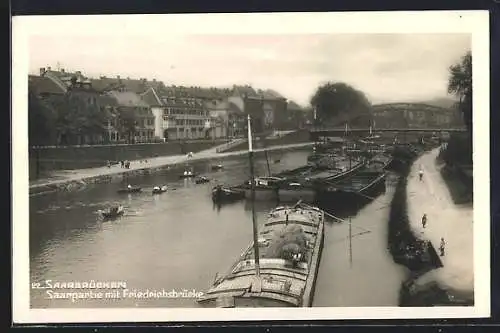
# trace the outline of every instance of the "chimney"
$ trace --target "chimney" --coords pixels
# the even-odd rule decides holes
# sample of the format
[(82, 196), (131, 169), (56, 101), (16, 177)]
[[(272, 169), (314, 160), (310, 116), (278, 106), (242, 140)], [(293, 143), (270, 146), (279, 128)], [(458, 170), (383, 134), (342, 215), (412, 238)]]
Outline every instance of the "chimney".
[(46, 71), (44, 67), (43, 67), (41, 68), (40, 69), (40, 76), (43, 76), (44, 75)]

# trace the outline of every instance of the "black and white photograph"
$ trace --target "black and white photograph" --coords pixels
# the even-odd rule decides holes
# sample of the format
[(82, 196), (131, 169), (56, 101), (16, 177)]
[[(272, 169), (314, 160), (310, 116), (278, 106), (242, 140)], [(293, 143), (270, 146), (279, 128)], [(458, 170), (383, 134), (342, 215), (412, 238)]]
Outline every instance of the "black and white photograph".
[(19, 323), (39, 322), (251, 320), (477, 317), (489, 315), (489, 55), (488, 15), (487, 11), (439, 12), (416, 12), (37, 16), (13, 17), (13, 119), (13, 315)]

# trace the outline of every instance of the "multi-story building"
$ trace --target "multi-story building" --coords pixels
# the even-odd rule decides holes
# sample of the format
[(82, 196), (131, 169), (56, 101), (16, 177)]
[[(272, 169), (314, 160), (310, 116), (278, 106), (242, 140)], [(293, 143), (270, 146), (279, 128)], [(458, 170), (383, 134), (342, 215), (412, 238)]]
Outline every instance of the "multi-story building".
[(120, 124), (119, 106), (116, 99), (111, 96), (107, 95), (99, 95), (99, 102), (101, 111), (107, 115), (107, 121), (105, 125), (106, 131), (106, 141), (112, 143), (122, 142), (126, 141), (124, 133), (122, 133), (122, 128)]
[(116, 100), (119, 120), (120, 138), (122, 139), (126, 138), (129, 143), (150, 142), (154, 140), (155, 135), (155, 118), (150, 106), (146, 102), (142, 100), (140, 96), (133, 92), (127, 91), (118, 91), (115, 90), (107, 92), (108, 95)]
[(415, 103), (387, 103), (373, 106), (373, 114), (375, 126), (379, 128), (429, 128), (452, 127), (458, 127), (463, 125), (458, 111), (454, 109), (449, 109), (425, 104)]
[[(77, 71), (73, 73), (67, 72), (63, 69), (53, 70), (49, 67), (40, 69), (40, 76), (33, 80), (39, 85), (49, 87), (52, 92), (49, 101), (57, 114), (57, 119), (65, 119), (58, 127), (58, 138), (56, 144), (96, 144), (108, 142), (113, 129), (110, 125), (111, 119), (113, 115), (101, 102), (103, 101), (98, 91), (92, 87), (90, 80)], [(41, 94), (47, 97), (47, 91)]]
[(173, 119), (168, 116), (167, 108), (162, 101), (159, 96), (155, 88), (150, 87), (145, 93), (141, 94), (141, 99), (150, 106), (152, 113), (154, 117), (154, 138), (166, 141), (169, 137), (169, 129), (170, 129), (176, 126), (172, 123)]
[[(264, 102), (263, 106), (266, 117), (266, 128), (272, 128), (276, 130), (285, 130), (292, 129), (291, 119), (290, 115), (287, 110), (287, 99), (275, 91), (268, 89), (266, 90), (258, 90), (258, 95), (262, 98)], [(272, 113), (272, 116), (269, 114)]]
[(184, 87), (177, 87), (173, 86), (160, 89), (150, 89), (145, 92), (141, 98), (154, 108), (155, 126), (155, 136), (163, 140), (182, 139), (193, 139), (206, 138), (210, 136), (209, 130), (211, 125), (209, 113), (205, 107), (203, 102), (200, 98), (192, 97)]
[(246, 123), (246, 116), (242, 109), (240, 108), (228, 98), (210, 101), (205, 102), (205, 106), (208, 111), (211, 118), (211, 127), (210, 125), (211, 136), (215, 138), (222, 137), (233, 137), (241, 135), (243, 129)]
[(129, 91), (133, 92), (137, 94), (142, 94), (146, 92), (149, 88), (153, 88), (157, 90), (165, 87), (163, 82), (155, 79), (151, 80), (147, 80), (146, 78), (134, 79), (129, 78), (131, 77), (122, 78), (119, 74), (115, 77), (100, 76), (98, 79), (94, 78), (90, 79), (94, 88), (99, 91), (104, 92), (114, 90), (125, 91)]
[(275, 129), (288, 129), (291, 127), (290, 116), (287, 111), (287, 100), (278, 93), (272, 90), (256, 90), (247, 85), (248, 86), (233, 86), (232, 95), (228, 97), (230, 101), (239, 106), (245, 114), (250, 114), (252, 118), (252, 126), (255, 133), (265, 133)]

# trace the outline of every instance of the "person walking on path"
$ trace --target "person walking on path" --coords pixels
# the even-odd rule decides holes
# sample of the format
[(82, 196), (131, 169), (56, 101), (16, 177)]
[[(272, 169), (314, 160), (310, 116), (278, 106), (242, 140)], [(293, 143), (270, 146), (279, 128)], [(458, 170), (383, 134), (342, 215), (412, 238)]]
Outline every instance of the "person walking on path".
[(425, 214), (423, 214), (421, 222), (422, 223), (422, 227), (425, 228), (426, 228), (427, 219), (427, 215)]
[(419, 180), (422, 181), (423, 177), (423, 171), (421, 168), (419, 171)]
[(441, 238), (440, 246), (439, 248), (440, 252), (440, 256), (444, 256), (445, 254), (445, 243), (444, 238)]

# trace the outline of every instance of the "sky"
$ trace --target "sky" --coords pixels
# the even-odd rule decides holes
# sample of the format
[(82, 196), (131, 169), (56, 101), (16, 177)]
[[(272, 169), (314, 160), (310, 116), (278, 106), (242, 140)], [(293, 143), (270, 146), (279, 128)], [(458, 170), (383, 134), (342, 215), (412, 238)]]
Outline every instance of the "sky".
[(201, 30), (177, 31), (167, 24), (163, 28), (161, 23), (150, 29), (132, 29), (117, 24), (99, 29), (85, 28), (93, 25), (90, 17), (74, 21), (69, 31), (62, 22), (58, 30), (44, 30), (43, 25), (32, 31), (29, 38), (29, 73), (37, 74), (40, 67), (64, 68), (69, 71), (80, 70), (85, 76), (96, 77), (101, 75), (162, 80), (167, 85), (207, 86), (230, 87), (234, 84), (249, 84), (256, 88), (276, 90), (287, 98), (305, 106), (318, 86), (328, 81), (347, 83), (364, 92), (372, 103), (398, 102), (426, 100), (448, 96), (446, 92), (449, 66), (459, 61), (461, 56), (471, 49), (471, 35), (466, 33), (266, 33), (259, 32), (239, 34), (227, 29), (230, 33), (219, 32), (208, 33)]

